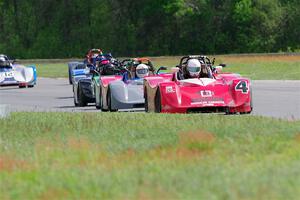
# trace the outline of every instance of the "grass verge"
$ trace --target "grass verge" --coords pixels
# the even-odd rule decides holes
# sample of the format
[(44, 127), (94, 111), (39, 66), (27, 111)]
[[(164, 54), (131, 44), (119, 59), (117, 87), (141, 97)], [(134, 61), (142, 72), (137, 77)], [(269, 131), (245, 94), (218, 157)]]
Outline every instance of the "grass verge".
[(0, 199), (183, 199), (297, 199), (300, 194), (300, 121), (287, 121), (261, 117), (245, 116), (201, 115), (197, 114), (187, 115), (180, 115), (133, 113), (13, 113), (9, 119), (0, 119), (0, 178)]

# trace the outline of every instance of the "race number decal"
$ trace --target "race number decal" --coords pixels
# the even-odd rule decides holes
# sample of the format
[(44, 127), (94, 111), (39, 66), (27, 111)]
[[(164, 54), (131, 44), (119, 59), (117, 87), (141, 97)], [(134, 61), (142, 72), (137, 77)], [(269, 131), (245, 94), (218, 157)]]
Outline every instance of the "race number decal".
[(249, 89), (248, 85), (246, 81), (241, 81), (236, 85), (235, 89), (236, 91), (240, 91), (245, 94), (247, 94), (249, 90)]

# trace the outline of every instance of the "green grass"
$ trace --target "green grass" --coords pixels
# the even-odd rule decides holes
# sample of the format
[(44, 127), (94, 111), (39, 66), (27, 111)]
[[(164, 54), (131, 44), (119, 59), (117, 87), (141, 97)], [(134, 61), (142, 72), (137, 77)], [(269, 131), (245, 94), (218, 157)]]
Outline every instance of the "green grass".
[(60, 78), (64, 77), (64, 78), (68, 77), (68, 68), (67, 63), (40, 63), (42, 64), (37, 64), (37, 69), (38, 77), (43, 77), (56, 78)]
[[(270, 56), (261, 54), (261, 56), (216, 56), (217, 60), (216, 61), (217, 64), (221, 63), (225, 63), (228, 65), (225, 69), (226, 72), (234, 72), (250, 78), (254, 80), (300, 80), (300, 56), (286, 56), (282, 55), (278, 56)], [(50, 59), (48, 62), (42, 61), (42, 62), (37, 60), (35, 64), (37, 65), (38, 77), (49, 77), (53, 78), (62, 77), (68, 77), (67, 65), (67, 61), (59, 62), (55, 59), (52, 63)], [(160, 66), (166, 66), (170, 68), (175, 66), (179, 64), (180, 57), (155, 57), (151, 58), (157, 68)]]
[(0, 119), (0, 199), (183, 199), (298, 199), (300, 194), (300, 121), (288, 121), (269, 118), (248, 116), (198, 115), (200, 114), (182, 115), (131, 113), (14, 113), (7, 119)]

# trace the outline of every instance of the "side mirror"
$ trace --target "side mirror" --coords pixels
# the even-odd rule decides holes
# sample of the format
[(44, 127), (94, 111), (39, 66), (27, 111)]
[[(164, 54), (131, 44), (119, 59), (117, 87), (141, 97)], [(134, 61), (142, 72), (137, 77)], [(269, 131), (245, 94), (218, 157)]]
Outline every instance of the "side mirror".
[(167, 70), (167, 67), (163, 66), (162, 66), (158, 69), (161, 70)]
[(160, 71), (163, 70), (167, 70), (167, 68), (168, 67), (163, 66), (159, 67), (159, 68), (156, 73), (159, 74)]
[(226, 64), (222, 63), (224, 64), (219, 64), (219, 66), (226, 67)]

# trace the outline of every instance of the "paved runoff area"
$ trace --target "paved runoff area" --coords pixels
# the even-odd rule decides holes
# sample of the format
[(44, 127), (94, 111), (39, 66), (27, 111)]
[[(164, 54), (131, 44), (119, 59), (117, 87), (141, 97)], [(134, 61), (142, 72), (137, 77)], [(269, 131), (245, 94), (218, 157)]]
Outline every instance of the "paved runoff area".
[[(20, 89), (17, 87), (0, 87), (0, 104), (11, 111), (32, 111), (41, 112), (45, 111), (56, 112), (99, 112), (92, 103), (91, 105), (82, 108), (74, 107), (73, 98), (72, 86), (68, 84), (68, 79), (61, 78), (57, 79), (45, 78), (39, 78), (37, 85), (33, 88)], [(252, 81), (253, 100), (254, 108), (252, 115), (266, 116), (292, 120), (300, 120), (300, 81)]]

